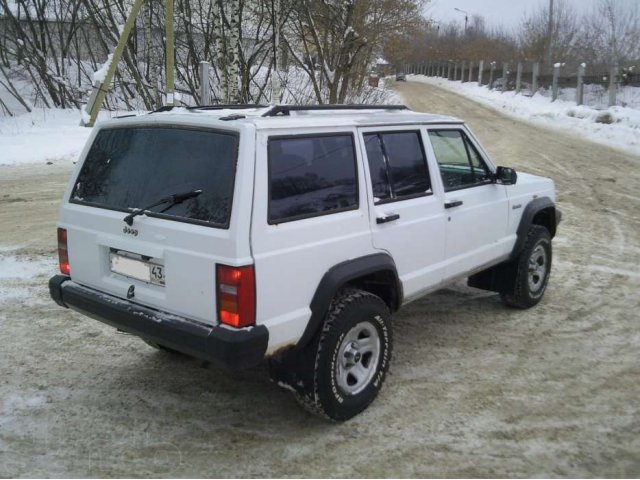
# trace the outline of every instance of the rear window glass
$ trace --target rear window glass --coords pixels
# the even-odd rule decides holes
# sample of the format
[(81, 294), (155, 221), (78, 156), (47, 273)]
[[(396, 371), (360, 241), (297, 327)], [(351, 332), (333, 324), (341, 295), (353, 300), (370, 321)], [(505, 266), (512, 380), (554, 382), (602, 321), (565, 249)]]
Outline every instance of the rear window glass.
[(167, 203), (152, 208), (150, 216), (206, 223), (226, 227), (230, 218), (238, 145), (238, 135), (215, 131), (178, 128), (147, 128), (107, 128), (98, 133), (83, 165), (71, 196), (72, 202), (129, 212), (134, 209), (143, 208), (167, 196), (202, 189), (201, 194), (169, 208)]
[(326, 136), (273, 138), (269, 142), (270, 195), (269, 212), (269, 223), (276, 223), (358, 208), (357, 176), (353, 138), (351, 134), (336, 134)]

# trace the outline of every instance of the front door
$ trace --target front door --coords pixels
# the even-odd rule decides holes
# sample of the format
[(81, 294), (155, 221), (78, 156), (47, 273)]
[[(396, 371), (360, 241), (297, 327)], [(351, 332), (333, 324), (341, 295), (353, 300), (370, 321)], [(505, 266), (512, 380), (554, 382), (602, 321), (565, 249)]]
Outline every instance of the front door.
[(445, 274), (447, 279), (463, 275), (507, 255), (510, 242), (506, 237), (508, 213), (508, 202), (505, 187), (494, 182), (492, 172), (487, 161), (483, 158), (467, 133), (461, 128), (429, 129), (429, 138), (440, 172), (444, 189), (444, 206), (447, 218), (446, 239), (446, 254), (447, 264)]

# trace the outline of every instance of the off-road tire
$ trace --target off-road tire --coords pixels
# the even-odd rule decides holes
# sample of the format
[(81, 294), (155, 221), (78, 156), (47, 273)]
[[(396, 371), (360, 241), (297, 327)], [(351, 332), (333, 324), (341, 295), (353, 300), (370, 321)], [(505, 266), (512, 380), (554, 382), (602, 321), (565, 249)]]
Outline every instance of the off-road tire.
[[(388, 307), (380, 298), (368, 292), (355, 289), (343, 289), (332, 302), (321, 330), (313, 343), (309, 346), (312, 355), (301, 354), (300, 359), (308, 380), (288, 385), (301, 405), (312, 413), (336, 421), (346, 421), (366, 409), (376, 397), (381, 388), (388, 370), (392, 351), (392, 334), (391, 315)], [(339, 355), (344, 351), (345, 341), (361, 329), (377, 335), (377, 341), (373, 338), (375, 344), (380, 346), (376, 357), (373, 353), (363, 353), (360, 360), (365, 366), (365, 355), (369, 355), (369, 380), (360, 385), (361, 390), (353, 393), (343, 390), (339, 383), (338, 370)]]
[[(531, 225), (525, 244), (522, 251), (516, 260), (517, 268), (514, 283), (513, 294), (501, 294), (502, 303), (514, 308), (525, 309), (535, 306), (542, 298), (547, 286), (551, 270), (552, 260), (552, 250), (550, 233), (546, 228), (538, 225)], [(530, 264), (539, 264), (535, 269), (538, 274), (531, 274), (534, 269)], [(544, 275), (540, 274), (542, 265), (540, 261), (544, 262)], [(533, 279), (529, 278), (533, 275)]]

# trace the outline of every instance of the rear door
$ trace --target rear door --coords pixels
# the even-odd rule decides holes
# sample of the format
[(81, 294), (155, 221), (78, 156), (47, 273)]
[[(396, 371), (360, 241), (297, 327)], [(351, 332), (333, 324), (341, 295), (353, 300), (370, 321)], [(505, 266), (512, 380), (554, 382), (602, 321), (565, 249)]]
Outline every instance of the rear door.
[(486, 158), (481, 155), (480, 150), (466, 130), (462, 126), (456, 127), (447, 126), (442, 128), (434, 127), (429, 128), (429, 137), (432, 151), (439, 168), (444, 191), (444, 207), (447, 215), (446, 242), (447, 267), (445, 274), (448, 279), (463, 275), (473, 270), (503, 258), (509, 253), (509, 246), (513, 243), (507, 237), (508, 202), (505, 187), (492, 181), (492, 167)]
[(442, 281), (444, 273), (444, 248), (446, 223), (442, 198), (434, 188), (432, 181), (433, 175), (438, 173), (429, 171), (424, 144), (426, 131), (423, 127), (401, 127), (371, 128), (361, 129), (361, 150), (365, 153), (369, 182), (370, 221), (374, 247), (389, 253), (393, 258), (404, 289), (404, 295), (408, 299), (436, 286)]
[(267, 129), (258, 131), (257, 145), (255, 195), (252, 219), (252, 252), (255, 259), (256, 281), (257, 323), (267, 325), (269, 329), (269, 352), (291, 345), (301, 337), (311, 314), (310, 305), (322, 278), (330, 269), (344, 262), (374, 253), (371, 243), (364, 181), (357, 154), (356, 133), (352, 127), (332, 128), (298, 128), (292, 136), (288, 130)]
[[(237, 162), (244, 149), (252, 153), (252, 146), (241, 140), (240, 132), (196, 127), (180, 127), (173, 125), (126, 125), (104, 128), (98, 132), (74, 181), (69, 188), (61, 210), (60, 227), (67, 229), (71, 277), (76, 282), (131, 301), (212, 324), (216, 323), (216, 263), (233, 265), (251, 262), (248, 240), (248, 220), (242, 222), (241, 210), (250, 209), (251, 189), (238, 195), (241, 185), (251, 184), (253, 154), (250, 162)], [(193, 192), (202, 191), (174, 206), (168, 201), (150, 208), (145, 215), (136, 216), (130, 226), (123, 220), (127, 215), (177, 193)]]

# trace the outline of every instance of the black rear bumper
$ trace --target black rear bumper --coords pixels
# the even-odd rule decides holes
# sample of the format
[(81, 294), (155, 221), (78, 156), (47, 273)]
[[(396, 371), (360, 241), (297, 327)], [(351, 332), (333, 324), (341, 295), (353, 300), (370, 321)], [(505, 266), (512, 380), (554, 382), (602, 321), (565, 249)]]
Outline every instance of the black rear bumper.
[(235, 330), (230, 328), (209, 325), (183, 317), (142, 306), (75, 283), (68, 276), (56, 275), (49, 280), (50, 297), (59, 305), (74, 310), (124, 331), (198, 358), (232, 367), (246, 367), (258, 364), (264, 357), (268, 343), (268, 329), (263, 325), (247, 329)]

